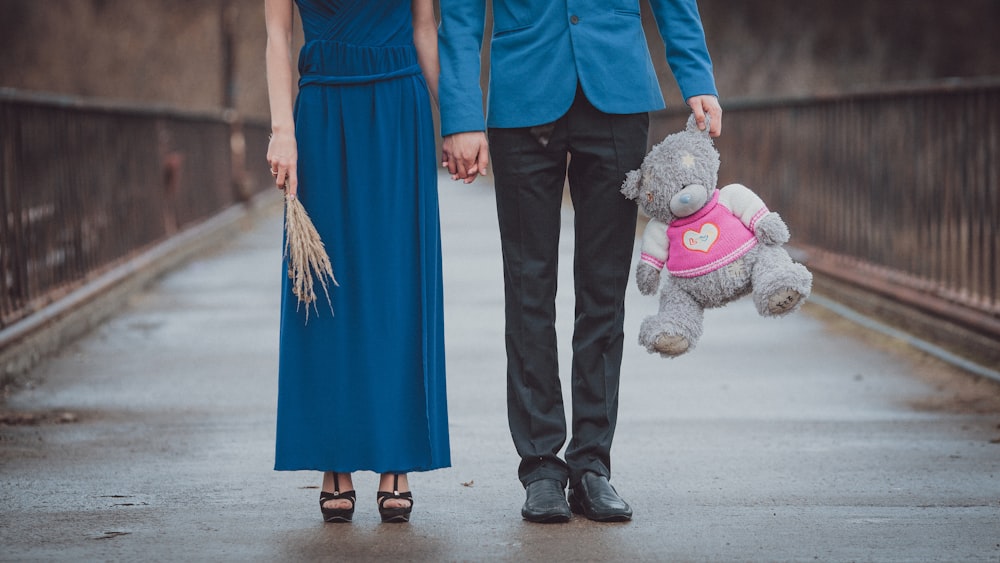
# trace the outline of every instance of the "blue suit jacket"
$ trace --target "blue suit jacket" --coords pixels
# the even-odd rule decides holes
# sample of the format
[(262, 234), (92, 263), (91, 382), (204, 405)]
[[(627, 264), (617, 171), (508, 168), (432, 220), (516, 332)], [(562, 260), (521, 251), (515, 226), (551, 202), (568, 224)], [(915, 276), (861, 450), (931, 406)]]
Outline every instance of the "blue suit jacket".
[[(555, 121), (570, 108), (579, 82), (590, 103), (606, 113), (625, 114), (663, 109), (664, 103), (641, 24), (638, 0), (491, 0), (493, 9), (488, 116), (489, 127), (528, 127)], [(439, 56), (441, 61), (440, 92), (442, 134), (485, 130), (480, 83), (480, 52), (485, 28), (486, 0), (440, 0)], [(649, 0), (666, 47), (667, 60), (685, 99), (696, 95), (717, 93), (696, 0)]]

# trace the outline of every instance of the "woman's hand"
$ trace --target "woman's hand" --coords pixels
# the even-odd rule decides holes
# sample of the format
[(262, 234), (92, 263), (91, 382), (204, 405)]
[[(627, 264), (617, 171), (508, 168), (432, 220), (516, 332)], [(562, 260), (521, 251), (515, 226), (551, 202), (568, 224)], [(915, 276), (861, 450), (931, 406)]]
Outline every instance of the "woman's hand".
[(485, 133), (481, 131), (472, 131), (452, 134), (444, 137), (442, 151), (442, 165), (447, 168), (453, 180), (462, 180), (467, 184), (471, 183), (480, 175), (486, 175), (489, 161), (488, 141)]
[(267, 159), (271, 172), (275, 179), (276, 186), (280, 189), (287, 189), (287, 194), (293, 197), (297, 195), (297, 144), (293, 133), (287, 132), (275, 132), (270, 139), (267, 154)]

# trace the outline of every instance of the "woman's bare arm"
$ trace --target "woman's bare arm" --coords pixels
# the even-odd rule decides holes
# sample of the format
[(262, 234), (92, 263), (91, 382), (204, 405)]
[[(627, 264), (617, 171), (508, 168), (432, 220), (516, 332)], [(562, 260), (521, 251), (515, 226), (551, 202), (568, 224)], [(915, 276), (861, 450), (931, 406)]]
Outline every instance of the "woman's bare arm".
[(297, 194), (297, 147), (295, 137), (293, 110), (293, 71), (291, 53), (293, 13), (292, 0), (265, 0), (265, 17), (267, 36), (265, 55), (265, 62), (271, 121), (272, 133), (268, 148), (267, 159), (278, 188), (284, 187), (287, 179), (288, 194), (293, 195)]
[(437, 23), (435, 18), (432, 0), (413, 0), (412, 5), (414, 36), (414, 43), (417, 49), (418, 59), (421, 69), (428, 84), (433, 103), (437, 105), (439, 71)]

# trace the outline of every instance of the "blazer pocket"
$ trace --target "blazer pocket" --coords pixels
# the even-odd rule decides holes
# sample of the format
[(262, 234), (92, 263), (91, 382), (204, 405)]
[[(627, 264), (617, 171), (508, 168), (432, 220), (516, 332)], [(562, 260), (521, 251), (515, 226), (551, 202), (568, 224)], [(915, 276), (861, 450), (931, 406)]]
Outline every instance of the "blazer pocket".
[(627, 10), (621, 9), (615, 9), (614, 12), (615, 14), (625, 16), (640, 18), (641, 16), (640, 11)]
[(516, 33), (522, 31), (529, 29), (534, 26), (532, 24), (527, 24), (498, 30), (494, 30), (492, 37), (494, 38), (498, 38)]

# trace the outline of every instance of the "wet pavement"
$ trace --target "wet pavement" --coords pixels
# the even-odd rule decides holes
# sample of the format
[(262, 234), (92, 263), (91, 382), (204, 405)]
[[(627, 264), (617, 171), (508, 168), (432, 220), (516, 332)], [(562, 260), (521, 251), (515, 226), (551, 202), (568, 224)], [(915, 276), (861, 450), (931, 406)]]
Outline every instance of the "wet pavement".
[[(273, 472), (281, 219), (277, 209), (216, 250), (181, 267), (130, 300), (115, 317), (33, 371), (33, 385), (8, 398), (0, 430), (0, 560), (300, 561), (305, 560), (508, 561), (999, 561), (1000, 553), (1000, 395), (997, 384), (971, 377), (833, 315), (813, 303), (790, 319), (760, 319), (747, 299), (708, 313), (704, 338), (695, 353), (672, 361), (649, 355), (634, 341), (642, 317), (653, 312), (657, 301), (629, 287), (620, 419), (614, 452), (613, 483), (635, 509), (631, 523), (599, 524), (577, 517), (565, 525), (534, 525), (519, 518), (523, 497), (504, 411), (503, 290), (494, 202), (488, 183), (466, 186), (445, 181), (441, 185), (449, 390), (453, 468), (410, 476), (416, 500), (411, 524), (381, 525), (375, 507), (376, 475), (361, 472), (354, 480), (360, 497), (353, 525), (322, 524), (318, 508), (318, 472)], [(572, 322), (572, 211), (565, 211), (558, 316), (560, 355), (566, 383)]]

